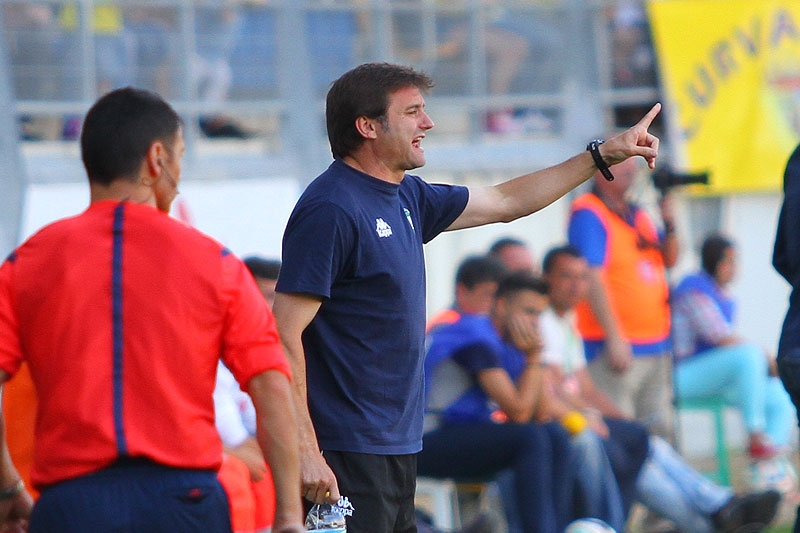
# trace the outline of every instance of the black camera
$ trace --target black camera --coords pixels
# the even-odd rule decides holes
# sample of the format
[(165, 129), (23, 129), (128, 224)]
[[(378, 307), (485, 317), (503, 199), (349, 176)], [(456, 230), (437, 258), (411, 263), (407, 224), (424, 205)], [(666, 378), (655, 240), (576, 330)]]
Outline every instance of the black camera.
[(708, 184), (709, 176), (708, 172), (700, 173), (679, 173), (675, 172), (668, 166), (660, 166), (652, 175), (653, 185), (663, 194), (673, 187), (695, 184)]

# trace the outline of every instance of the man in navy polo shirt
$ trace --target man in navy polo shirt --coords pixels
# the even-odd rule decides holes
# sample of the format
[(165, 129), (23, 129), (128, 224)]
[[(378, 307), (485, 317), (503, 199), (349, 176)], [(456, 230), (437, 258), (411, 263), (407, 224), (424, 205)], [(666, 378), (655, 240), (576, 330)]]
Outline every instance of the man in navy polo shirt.
[(429, 184), (405, 171), (424, 166), (425, 157), (421, 142), (434, 124), (425, 111), (424, 95), (433, 84), (427, 76), (405, 67), (383, 63), (361, 65), (340, 77), (328, 92), (326, 110), (327, 130), (335, 162), (310, 184), (297, 203), (286, 228), (283, 245), (283, 261), (273, 310), (293, 374), (293, 389), (300, 428), (303, 496), (311, 502), (337, 501), (341, 492), (354, 506), (347, 524), (349, 533), (415, 531), (413, 507), (417, 454), (421, 448), (423, 409), (423, 365), (425, 321), (425, 277), (422, 245), (443, 231), (517, 219), (541, 209), (593, 175), (597, 169), (593, 154), (603, 167), (639, 154), (654, 167), (659, 140), (646, 131), (661, 107), (657, 104), (637, 125), (599, 146), (599, 154), (582, 153), (552, 168), (524, 175), (493, 187), (471, 188)]

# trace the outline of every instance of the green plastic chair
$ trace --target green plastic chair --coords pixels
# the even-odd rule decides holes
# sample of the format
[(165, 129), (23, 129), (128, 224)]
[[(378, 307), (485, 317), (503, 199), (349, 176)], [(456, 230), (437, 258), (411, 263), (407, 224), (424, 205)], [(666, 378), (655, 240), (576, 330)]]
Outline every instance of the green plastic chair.
[(677, 406), (679, 410), (702, 410), (711, 412), (714, 419), (716, 438), (716, 452), (717, 466), (715, 470), (708, 471), (707, 474), (721, 484), (726, 486), (730, 486), (730, 460), (725, 440), (724, 412), (726, 405), (722, 398), (713, 397), (705, 398), (677, 399)]

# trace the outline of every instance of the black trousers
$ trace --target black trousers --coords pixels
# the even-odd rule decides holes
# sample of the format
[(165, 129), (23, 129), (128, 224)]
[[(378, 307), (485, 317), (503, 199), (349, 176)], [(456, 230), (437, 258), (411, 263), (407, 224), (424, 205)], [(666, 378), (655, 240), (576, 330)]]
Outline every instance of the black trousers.
[(416, 486), (416, 476), (417, 458), (416, 454), (404, 455), (379, 455), (325, 450), (323, 455), (336, 476), (341, 495), (348, 498), (353, 507), (352, 516), (346, 516), (348, 533), (417, 533), (414, 511), (414, 498)]
[[(778, 368), (780, 377), (782, 382), (798, 412), (798, 418), (800, 418), (800, 349), (786, 351), (786, 354), (782, 354), (778, 359)], [(799, 505), (793, 532), (800, 533), (800, 506)]]

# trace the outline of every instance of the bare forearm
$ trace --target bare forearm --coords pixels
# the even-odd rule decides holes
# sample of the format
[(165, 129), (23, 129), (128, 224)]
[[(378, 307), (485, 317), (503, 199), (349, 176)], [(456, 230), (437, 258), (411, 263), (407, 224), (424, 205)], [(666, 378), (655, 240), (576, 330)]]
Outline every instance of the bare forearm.
[(680, 250), (679, 242), (677, 235), (673, 230), (666, 233), (661, 249), (662, 258), (666, 268), (672, 268), (677, 262)]
[(470, 200), (464, 213), (447, 229), (454, 230), (498, 222), (509, 222), (533, 213), (549, 205), (592, 176), (596, 169), (589, 152), (575, 156), (556, 166), (523, 175), (494, 186), (470, 189)]
[(617, 320), (612, 308), (602, 277), (602, 273), (598, 267), (590, 269), (589, 282), (588, 300), (593, 312), (604, 331), (607, 337), (613, 337), (620, 338), (621, 334)]
[(495, 187), (501, 197), (505, 199), (507, 206), (506, 221), (514, 220), (535, 212), (549, 205), (591, 177), (597, 170), (589, 153), (585, 152), (575, 156), (556, 166), (520, 176)]
[(299, 445), (304, 450), (319, 452), (316, 435), (308, 407), (305, 357), (301, 340), (298, 338), (283, 342), (284, 351), (290, 363), (292, 371), (292, 400), (295, 410), (300, 440)]
[(543, 382), (543, 368), (537, 364), (531, 364), (523, 372), (518, 381), (518, 392), (516, 400), (512, 405), (510, 409), (506, 409), (506, 413), (511, 420), (518, 423), (528, 422), (537, 411), (541, 401)]
[(299, 523), (302, 517), (302, 508), (300, 498), (300, 465), (297, 427), (291, 401), (292, 392), (288, 381), (284, 375), (274, 371), (269, 371), (252, 378), (247, 390), (253, 399), (257, 415), (257, 439), (263, 454), (269, 464), (273, 479), (276, 497), (276, 506), (275, 521), (276, 527), (294, 523)]

